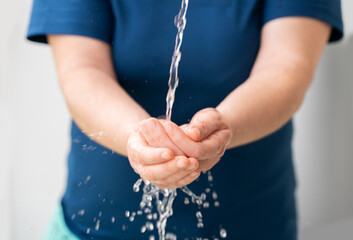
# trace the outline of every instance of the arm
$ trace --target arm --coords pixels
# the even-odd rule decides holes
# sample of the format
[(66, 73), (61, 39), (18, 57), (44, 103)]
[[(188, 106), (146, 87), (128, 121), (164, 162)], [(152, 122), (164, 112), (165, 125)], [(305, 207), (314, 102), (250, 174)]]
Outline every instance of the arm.
[[(87, 135), (91, 135), (93, 139), (106, 147), (126, 156), (127, 154), (127, 141), (130, 134), (138, 126), (139, 122), (149, 117), (149, 114), (140, 106), (122, 89), (117, 80), (112, 63), (111, 48), (108, 44), (97, 40), (84, 37), (52, 35), (48, 38), (51, 46), (56, 64), (60, 85), (71, 114), (75, 122)], [(97, 134), (100, 132), (104, 134)]]
[[(169, 139), (165, 138), (165, 144), (169, 140), (171, 144), (163, 147), (150, 147), (138, 131), (139, 127), (144, 120), (149, 118), (149, 114), (129, 96), (119, 84), (113, 66), (110, 46), (103, 42), (91, 38), (65, 35), (53, 35), (48, 37), (54, 56), (59, 77), (59, 81), (70, 112), (76, 124), (88, 135), (98, 143), (123, 155), (128, 156), (131, 166), (143, 177), (164, 185), (177, 186), (187, 185), (198, 177), (199, 173), (197, 160), (187, 158)], [(182, 156), (174, 157), (174, 153)]]
[(287, 122), (299, 108), (313, 77), (317, 63), (328, 40), (330, 30), (330, 26), (318, 20), (297, 17), (275, 19), (264, 26), (262, 33), (260, 50), (251, 74), (247, 81), (233, 91), (214, 109), (204, 109), (198, 112), (193, 118), (185, 131), (187, 137), (180, 128), (169, 122), (164, 124), (169, 136), (175, 143), (187, 156), (197, 158), (200, 162), (200, 170), (208, 170), (216, 164), (224, 153), (226, 148), (233, 148), (262, 138), (277, 130)]
[(219, 105), (217, 109), (232, 129), (233, 137), (229, 145), (230, 148), (245, 144), (259, 139), (277, 130), (287, 122), (300, 107), (306, 92), (313, 78), (317, 63), (329, 38), (330, 30), (330, 26), (320, 21), (307, 18), (288, 17), (274, 20), (266, 24), (263, 29), (260, 50), (249, 79), (242, 85), (236, 89), (223, 101)]

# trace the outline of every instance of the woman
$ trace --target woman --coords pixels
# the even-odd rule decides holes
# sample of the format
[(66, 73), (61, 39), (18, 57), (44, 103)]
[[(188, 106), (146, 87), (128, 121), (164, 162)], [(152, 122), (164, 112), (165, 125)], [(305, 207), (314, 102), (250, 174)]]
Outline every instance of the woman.
[[(195, 214), (197, 205), (184, 205), (184, 195), (180, 192), (173, 205), (174, 215), (168, 220), (167, 232), (173, 232), (180, 239), (219, 238), (219, 229), (226, 228), (228, 239), (261, 240), (288, 240), (297, 239), (295, 199), (295, 180), (291, 153), (292, 127), (291, 117), (300, 106), (313, 77), (316, 65), (327, 42), (341, 39), (343, 32), (339, 0), (190, 0), (179, 72), (180, 80), (173, 111), (173, 123), (152, 118), (164, 114), (169, 70), (176, 32), (173, 19), (179, 9), (181, 1), (150, 0), (35, 0), (28, 35), (28, 39), (40, 42), (49, 42), (53, 51), (62, 90), (73, 118), (71, 135), (72, 141), (68, 162), (69, 173), (66, 191), (52, 224), (49, 239), (146, 239), (152, 235), (157, 236), (156, 231), (140, 233), (139, 229), (146, 221), (145, 216), (137, 216), (132, 223), (124, 215), (126, 210), (137, 210), (142, 196), (133, 192), (131, 187), (140, 176), (161, 188), (173, 188), (188, 185), (196, 193), (201, 193), (208, 186), (217, 193), (220, 205), (202, 209), (204, 228), (197, 228)], [(212, 184), (199, 172), (212, 169)]]

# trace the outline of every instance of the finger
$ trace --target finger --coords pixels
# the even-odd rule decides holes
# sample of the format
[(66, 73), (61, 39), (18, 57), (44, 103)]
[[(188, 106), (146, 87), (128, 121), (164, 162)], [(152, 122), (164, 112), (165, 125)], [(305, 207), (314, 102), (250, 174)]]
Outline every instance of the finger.
[(198, 168), (197, 170), (191, 173), (177, 183), (176, 188), (180, 188), (189, 184), (193, 182), (200, 176), (201, 172), (200, 168), (199, 170)]
[(166, 132), (161, 122), (155, 118), (151, 118), (142, 123), (141, 127), (142, 131), (141, 132), (145, 138), (148, 144), (153, 147), (162, 147), (169, 148), (174, 151), (175, 156), (185, 156), (184, 152), (180, 150), (177, 145), (175, 145)]
[(230, 129), (222, 129), (224, 130), (219, 130), (213, 133), (205, 139), (201, 141), (201, 146), (202, 144), (203, 149), (205, 149), (203, 157), (205, 157), (202, 159), (213, 158), (218, 158), (222, 157), (230, 142), (231, 138), (231, 133)]
[(168, 176), (165, 178), (160, 180), (159, 182), (162, 184), (166, 185), (170, 185), (174, 184), (174, 185), (183, 179), (191, 173), (195, 171), (199, 168), (199, 161), (193, 158), (190, 158), (184, 157), (180, 159), (179, 159), (177, 164), (180, 170), (172, 175)]
[(201, 172), (200, 169), (198, 169), (190, 173), (180, 180), (174, 183), (166, 184), (166, 183), (155, 181), (157, 182), (153, 182), (153, 185), (157, 186), (159, 188), (164, 189), (168, 188), (171, 189), (180, 188), (189, 184), (196, 180), (200, 175)]
[(230, 129), (220, 130), (215, 132), (199, 143), (200, 142), (195, 142), (189, 139), (181, 129), (171, 122), (165, 122), (164, 126), (169, 136), (172, 140), (187, 156), (195, 158), (199, 160), (203, 160), (217, 157), (222, 156), (229, 142), (230, 136)]
[(213, 159), (203, 160), (199, 161), (199, 169), (202, 171), (207, 171), (213, 168), (220, 160), (220, 158), (217, 158)]
[(168, 135), (172, 140), (187, 156), (195, 158), (199, 160), (205, 154), (207, 150), (203, 148), (201, 144), (192, 140), (184, 133), (182, 129), (177, 126), (173, 123), (169, 121), (164, 123), (164, 127), (166, 130)]
[[(163, 182), (165, 179), (178, 173), (187, 171), (189, 175), (189, 173), (197, 169), (198, 167), (198, 161), (195, 159), (191, 160), (184, 156), (178, 156), (173, 159), (173, 160), (160, 164), (152, 165), (148, 165), (143, 168), (141, 173), (140, 174), (145, 178), (149, 180), (154, 182), (157, 181)], [(165, 181), (165, 183), (170, 183), (167, 181)]]
[(174, 154), (172, 150), (167, 148), (156, 148), (148, 146), (146, 142), (137, 134), (134, 134), (136, 135), (130, 138), (132, 139), (129, 139), (128, 146), (128, 156), (130, 161), (136, 162), (136, 164), (146, 165), (163, 163), (164, 162), (168, 161), (174, 158)]
[[(184, 132), (185, 134), (189, 128), (189, 124), (184, 124), (180, 126), (179, 126)], [(163, 123), (164, 125), (165, 120)]]
[(196, 141), (200, 141), (204, 139), (210, 135), (212, 133), (217, 130), (222, 129), (225, 127), (220, 114), (219, 115), (218, 111), (213, 108), (208, 108), (202, 110), (195, 114), (191, 121), (189, 125), (189, 127), (186, 133), (192, 140)]

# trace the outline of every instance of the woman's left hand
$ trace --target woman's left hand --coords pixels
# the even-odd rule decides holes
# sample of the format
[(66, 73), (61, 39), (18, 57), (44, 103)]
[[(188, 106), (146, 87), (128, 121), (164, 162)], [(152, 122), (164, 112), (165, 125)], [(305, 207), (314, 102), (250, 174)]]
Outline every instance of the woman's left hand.
[(232, 132), (229, 125), (225, 121), (221, 114), (215, 108), (208, 108), (202, 110), (195, 114), (193, 118), (189, 124), (180, 127), (169, 121), (163, 121), (162, 123), (171, 140), (184, 152), (186, 156), (199, 160), (199, 168), (203, 171), (210, 170), (213, 166), (219, 162), (232, 138)]

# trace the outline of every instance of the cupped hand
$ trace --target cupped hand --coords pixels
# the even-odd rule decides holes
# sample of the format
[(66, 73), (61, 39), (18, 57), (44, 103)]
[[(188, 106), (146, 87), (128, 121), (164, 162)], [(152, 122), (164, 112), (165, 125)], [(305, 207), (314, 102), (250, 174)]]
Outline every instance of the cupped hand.
[(199, 169), (203, 171), (210, 170), (214, 165), (218, 163), (220, 159), (224, 154), (226, 149), (232, 138), (232, 132), (229, 125), (225, 121), (221, 114), (215, 108), (208, 108), (202, 110), (195, 114), (190, 123), (181, 127), (179, 127), (173, 123), (168, 121), (164, 121), (163, 125), (169, 137), (175, 144), (186, 156), (200, 160), (199, 161)]
[(193, 158), (188, 158), (170, 139), (159, 120), (152, 118), (141, 123), (139, 128), (130, 134), (127, 148), (130, 164), (135, 171), (140, 175), (142, 179), (150, 181), (154, 185), (160, 188), (178, 188), (187, 185), (197, 179), (200, 173), (198, 168), (199, 164), (197, 160)]

